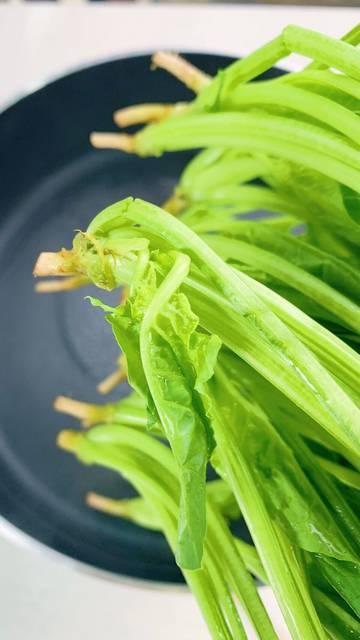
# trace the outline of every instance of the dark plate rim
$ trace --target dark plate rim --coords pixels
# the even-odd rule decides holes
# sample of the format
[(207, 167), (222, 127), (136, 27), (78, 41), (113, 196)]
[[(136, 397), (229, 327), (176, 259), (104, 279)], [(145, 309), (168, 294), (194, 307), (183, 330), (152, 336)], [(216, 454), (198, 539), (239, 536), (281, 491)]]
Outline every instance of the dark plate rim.
[[(0, 535), (11, 541), (36, 551), (40, 551), (45, 555), (55, 558), (59, 561), (66, 562), (68, 566), (72, 567), (92, 575), (96, 575), (104, 579), (135, 586), (142, 586), (151, 589), (163, 589), (182, 590), (186, 589), (186, 585), (172, 580), (156, 580), (132, 576), (101, 568), (95, 564), (81, 560), (67, 553), (54, 548), (22, 529), (0, 513)], [(0, 112), (0, 126), (4, 116), (22, 106), (34, 97), (44, 92), (49, 88), (61, 83), (66, 79), (75, 79), (79, 75), (95, 69), (100, 70), (110, 64), (118, 62), (124, 62), (128, 60), (143, 61), (151, 56), (153, 52), (147, 50), (142, 52), (138, 51), (106, 58), (94, 63), (88, 63), (71, 68), (68, 72), (57, 75), (38, 85), (36, 89), (25, 93), (7, 105)], [(195, 57), (199, 56), (213, 58), (217, 58), (227, 64), (236, 59), (229, 55), (216, 52), (195, 50), (179, 52), (186, 57)], [(276, 72), (283, 73), (281, 69), (276, 68)]]

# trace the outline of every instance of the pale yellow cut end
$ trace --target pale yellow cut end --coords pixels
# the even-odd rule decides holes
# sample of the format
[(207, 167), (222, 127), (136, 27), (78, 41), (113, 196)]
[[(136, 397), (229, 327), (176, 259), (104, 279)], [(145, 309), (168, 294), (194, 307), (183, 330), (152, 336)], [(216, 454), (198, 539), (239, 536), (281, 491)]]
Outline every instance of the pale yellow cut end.
[(164, 69), (173, 75), (190, 89), (196, 93), (200, 92), (202, 89), (210, 83), (211, 77), (206, 74), (177, 54), (172, 52), (168, 52), (158, 51), (152, 57), (152, 62), (154, 66)]
[(35, 291), (39, 293), (57, 293), (55, 292), (74, 290), (88, 284), (89, 280), (86, 278), (74, 276), (62, 279), (56, 280), (52, 280), (39, 282), (35, 284)]
[(170, 104), (152, 103), (142, 104), (132, 106), (118, 110), (113, 114), (113, 118), (116, 124), (120, 127), (124, 127), (133, 125), (160, 121), (168, 116), (175, 109), (175, 105)]
[(57, 439), (57, 445), (64, 450), (73, 452), (77, 447), (80, 437), (81, 439), (81, 434), (73, 431), (67, 430), (63, 430), (58, 434)]
[(61, 252), (41, 252), (34, 266), (33, 275), (37, 277), (40, 276), (55, 276), (53, 275), (61, 276), (68, 275), (64, 269), (64, 258)]
[(101, 149), (114, 149), (124, 151), (128, 153), (133, 153), (136, 151), (135, 144), (135, 136), (130, 135), (126, 134), (114, 133), (110, 133), (94, 132), (90, 134), (90, 143), (95, 147)]
[(94, 509), (110, 515), (120, 516), (126, 514), (125, 504), (123, 506), (123, 501), (111, 499), (93, 492), (89, 492), (86, 496), (85, 500), (87, 505)]
[(117, 386), (123, 382), (127, 380), (127, 373), (125, 369), (119, 368), (108, 376), (97, 385), (97, 391), (102, 394), (105, 395), (109, 393)]
[(58, 396), (55, 400), (53, 404), (54, 409), (59, 412), (75, 417), (81, 420), (85, 420), (89, 419), (91, 411), (92, 405), (63, 396)]
[(183, 210), (186, 204), (183, 198), (175, 194), (174, 193), (171, 197), (162, 204), (162, 208), (168, 212), (175, 216), (179, 215)]
[(125, 286), (122, 287), (119, 298), (119, 305), (125, 304), (129, 296), (129, 287), (125, 285)]

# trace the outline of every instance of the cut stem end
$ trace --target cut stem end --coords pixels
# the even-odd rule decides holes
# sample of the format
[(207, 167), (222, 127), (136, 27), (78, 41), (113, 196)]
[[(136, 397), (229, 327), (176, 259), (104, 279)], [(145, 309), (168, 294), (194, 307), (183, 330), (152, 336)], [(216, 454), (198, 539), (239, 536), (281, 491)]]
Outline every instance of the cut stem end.
[(176, 106), (171, 104), (151, 103), (143, 104), (135, 105), (118, 110), (113, 115), (114, 122), (120, 127), (125, 127), (138, 124), (141, 124), (161, 121), (173, 112)]
[(63, 430), (58, 434), (57, 439), (57, 444), (60, 448), (70, 452), (76, 451), (79, 441), (82, 435), (73, 431), (67, 430)]
[(130, 135), (126, 134), (114, 133), (110, 133), (94, 132), (90, 134), (90, 142), (95, 148), (104, 149), (111, 149), (120, 150), (129, 153), (135, 153), (136, 151), (135, 136)]
[(152, 60), (153, 66), (164, 69), (174, 76), (189, 88), (196, 93), (198, 93), (211, 82), (211, 77), (206, 74), (177, 54), (172, 52), (167, 52), (159, 51), (153, 55)]
[(84, 426), (89, 426), (92, 422), (92, 415), (93, 405), (91, 404), (75, 400), (71, 398), (63, 396), (58, 396), (55, 400), (53, 404), (54, 409), (59, 412), (72, 416), (80, 420)]
[(105, 395), (109, 393), (117, 386), (127, 380), (127, 372), (123, 368), (119, 368), (108, 376), (102, 381), (97, 385), (97, 391), (102, 394)]
[(73, 276), (62, 279), (56, 280), (43, 281), (35, 284), (35, 291), (38, 293), (57, 293), (55, 292), (74, 290), (86, 285), (89, 284), (89, 280), (87, 278), (79, 276)]
[(120, 516), (122, 513), (121, 501), (118, 501), (98, 494), (93, 492), (89, 492), (86, 496), (86, 504), (92, 508), (98, 511), (112, 515)]
[(70, 274), (66, 269), (66, 264), (64, 256), (64, 251), (59, 252), (42, 252), (37, 259), (34, 267), (33, 274), (35, 277), (44, 276), (65, 276)]

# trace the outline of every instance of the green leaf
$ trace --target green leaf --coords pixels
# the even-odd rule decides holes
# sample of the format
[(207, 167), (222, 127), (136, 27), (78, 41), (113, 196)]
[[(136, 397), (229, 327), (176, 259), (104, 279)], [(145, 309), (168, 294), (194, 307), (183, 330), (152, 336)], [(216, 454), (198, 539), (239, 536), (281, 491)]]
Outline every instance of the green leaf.
[(359, 640), (360, 636), (360, 623), (349, 612), (344, 610), (340, 603), (335, 602), (333, 598), (331, 598), (316, 588), (314, 591), (314, 598), (317, 610), (324, 625), (334, 640)]
[(115, 308), (108, 305), (104, 303), (99, 299), (92, 296), (87, 296), (85, 299), (89, 301), (92, 306), (96, 308), (100, 308), (102, 310), (106, 313), (113, 313), (115, 312)]
[(332, 558), (331, 559), (319, 556), (317, 560), (323, 574), (331, 585), (347, 603), (360, 619), (360, 563), (348, 562), (342, 562), (336, 559)]
[(312, 553), (319, 553), (341, 559), (350, 559), (354, 557), (352, 552), (331, 514), (314, 487), (309, 481), (291, 449), (283, 440), (266, 416), (254, 402), (250, 402), (244, 396), (241, 385), (241, 369), (236, 376), (236, 359), (233, 359), (231, 369), (225, 369), (225, 375), (229, 380), (233, 402), (221, 403), (220, 395), (217, 396), (223, 412), (231, 422), (238, 426), (238, 448), (245, 452), (246, 458), (259, 490), (266, 501), (273, 520), (281, 526), (289, 537), (301, 548)]
[(360, 224), (360, 193), (355, 191), (344, 185), (341, 185), (341, 191), (345, 208), (351, 218), (358, 224)]
[[(210, 336), (198, 331), (198, 319), (192, 311), (186, 296), (175, 292), (184, 276), (182, 275), (169, 296), (162, 300), (162, 291), (171, 284), (172, 268), (166, 276), (166, 269), (174, 262), (155, 252), (142, 270), (142, 275), (133, 288), (133, 293), (125, 304), (114, 310), (107, 317), (113, 329), (114, 335), (127, 360), (129, 383), (145, 399), (149, 414), (150, 426), (155, 426), (160, 422), (172, 449), (180, 471), (181, 491), (177, 556), (179, 564), (184, 568), (195, 569), (200, 568), (206, 527), (205, 498), (205, 484), (207, 463), (214, 446), (214, 442), (210, 425), (203, 408), (202, 399), (207, 381), (213, 374), (220, 342), (216, 336)], [(189, 263), (186, 257), (177, 259), (180, 266), (182, 262)], [(151, 316), (150, 323), (147, 319), (150, 311)]]
[[(181, 490), (177, 560), (181, 567), (189, 569), (198, 569), (201, 564), (206, 523), (205, 502), (205, 483), (207, 462), (214, 445), (213, 437), (208, 419), (204, 410), (202, 397), (205, 383), (212, 376), (220, 344), (216, 336), (209, 336), (197, 332), (198, 319), (192, 312), (186, 297), (182, 294), (172, 294), (169, 300), (161, 300), (162, 292), (160, 288), (154, 297), (143, 322), (140, 343), (142, 362), (151, 394), (165, 432), (179, 467)], [(166, 278), (163, 285), (167, 285)]]

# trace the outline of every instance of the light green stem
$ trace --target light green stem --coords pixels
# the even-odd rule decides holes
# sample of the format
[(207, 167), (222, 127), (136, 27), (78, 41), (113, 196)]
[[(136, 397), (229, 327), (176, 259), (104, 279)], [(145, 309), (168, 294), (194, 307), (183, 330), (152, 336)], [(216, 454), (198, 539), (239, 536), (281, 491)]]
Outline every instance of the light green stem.
[(357, 305), (323, 281), (286, 260), (265, 250), (242, 241), (215, 235), (207, 235), (206, 241), (224, 260), (239, 264), (244, 263), (255, 267), (303, 293), (339, 318), (339, 323), (352, 329), (357, 333), (360, 329), (360, 309)]
[(267, 106), (281, 110), (285, 108), (302, 113), (323, 123), (343, 134), (355, 143), (360, 144), (360, 121), (358, 115), (341, 105), (328, 98), (309, 91), (284, 84), (256, 83), (256, 84), (243, 86), (232, 93), (229, 99), (222, 107), (226, 110), (234, 111), (253, 107), (261, 109)]
[(298, 164), (321, 173), (344, 184), (357, 191), (359, 190), (360, 172), (360, 157), (358, 151), (345, 139), (322, 128), (306, 122), (299, 122), (280, 116), (244, 113), (214, 113), (216, 114), (193, 115), (179, 119), (175, 123), (171, 120), (147, 127), (135, 135), (135, 148), (139, 155), (159, 155), (165, 151), (174, 151), (206, 147), (216, 147), (233, 148), (243, 153), (266, 154), (288, 160), (293, 162), (295, 157)]

